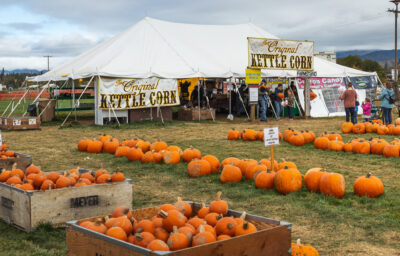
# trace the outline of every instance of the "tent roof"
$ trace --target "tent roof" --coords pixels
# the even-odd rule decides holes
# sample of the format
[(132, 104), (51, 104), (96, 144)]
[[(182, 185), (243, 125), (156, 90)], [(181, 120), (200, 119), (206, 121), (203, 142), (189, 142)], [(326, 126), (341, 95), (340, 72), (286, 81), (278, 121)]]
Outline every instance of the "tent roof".
[[(146, 17), (131, 27), (117, 35), (101, 43), (73, 59), (69, 62), (54, 69), (42, 75), (28, 78), (28, 80), (35, 81), (62, 80), (69, 78), (77, 79), (96, 75), (112, 77), (141, 78), (155, 77), (168, 78), (181, 78), (200, 77), (215, 78), (244, 77), (248, 59), (247, 37), (278, 38), (251, 23), (234, 25), (200, 25), (169, 22)], [(374, 75), (374, 73), (365, 72), (341, 66), (315, 57), (314, 69), (320, 77), (334, 77)], [(263, 76), (283, 76), (292, 77), (296, 76), (296, 71), (263, 70)]]

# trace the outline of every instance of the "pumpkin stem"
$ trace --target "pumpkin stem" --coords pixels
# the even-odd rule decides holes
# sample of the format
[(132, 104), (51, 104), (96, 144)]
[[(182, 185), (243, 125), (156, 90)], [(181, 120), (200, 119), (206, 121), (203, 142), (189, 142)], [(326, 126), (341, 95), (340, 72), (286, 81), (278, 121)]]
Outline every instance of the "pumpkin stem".
[(142, 235), (139, 233), (137, 233), (133, 236), (135, 236), (136, 240), (140, 242), (141, 241), (144, 239)]
[(232, 223), (228, 223), (227, 226), (228, 229), (230, 230), (234, 228), (233, 224)]
[(217, 191), (216, 200), (216, 201), (220, 201), (221, 199), (222, 192), (220, 190), (218, 193)]
[(287, 161), (283, 158), (281, 158), (282, 163), (283, 162), (285, 162)]
[(366, 178), (370, 178), (372, 175), (370, 172), (366, 175)]
[(171, 233), (176, 234), (178, 233), (178, 229), (177, 226), (173, 226), (173, 232)]
[(17, 163), (14, 163), (12, 166), (12, 171), (16, 169)]
[(164, 218), (168, 217), (168, 213), (162, 210), (160, 210), (158, 214), (159, 215), (163, 218)]
[(248, 222), (244, 222), (243, 227), (244, 230), (247, 230), (249, 227), (249, 223)]
[(247, 213), (245, 211), (241, 214), (240, 219), (245, 220), (246, 216)]
[(296, 242), (298, 246), (301, 246), (301, 240), (299, 239), (297, 239), (297, 242)]
[(201, 203), (201, 208), (205, 208), (206, 207), (204, 202)]
[(199, 228), (199, 233), (205, 232), (205, 229), (203, 225), (200, 225)]

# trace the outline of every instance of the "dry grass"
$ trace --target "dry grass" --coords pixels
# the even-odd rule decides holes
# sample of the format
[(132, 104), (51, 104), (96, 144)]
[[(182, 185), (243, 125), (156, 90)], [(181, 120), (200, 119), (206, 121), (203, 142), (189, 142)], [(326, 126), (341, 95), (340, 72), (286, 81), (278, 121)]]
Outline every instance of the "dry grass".
[[(220, 190), (232, 208), (291, 222), (293, 226), (292, 240), (300, 239), (317, 247), (322, 255), (399, 255), (400, 241), (400, 198), (399, 185), (400, 159), (387, 159), (381, 156), (334, 152), (316, 150), (310, 145), (298, 148), (284, 143), (276, 148), (277, 157), (295, 162), (303, 174), (312, 167), (324, 167), (331, 171), (342, 173), (345, 177), (347, 184), (346, 195), (342, 200), (308, 192), (304, 187), (301, 191), (285, 196), (280, 195), (273, 191), (256, 190), (252, 182), (246, 181), (239, 184), (220, 185), (217, 175), (190, 180), (185, 173), (186, 165), (182, 164), (175, 166), (133, 163), (123, 159), (118, 159), (108, 154), (93, 155), (78, 152), (75, 147), (78, 140), (84, 138), (96, 138), (101, 134), (106, 133), (121, 139), (139, 137), (149, 140), (161, 139), (170, 144), (175, 144), (184, 148), (192, 145), (206, 154), (216, 155), (220, 160), (230, 156), (259, 159), (269, 157), (269, 153), (260, 142), (226, 141), (227, 130), (233, 127), (237, 129), (252, 128), (257, 130), (267, 126), (279, 125), (281, 131), (289, 127), (301, 130), (311, 130), (318, 134), (324, 131), (339, 131), (341, 120), (337, 118), (329, 119), (321, 119), (271, 122), (265, 123), (237, 120), (233, 122), (171, 122), (163, 126), (159, 124), (147, 123), (125, 126), (120, 129), (79, 126), (63, 129), (53, 126), (43, 127), (41, 131), (3, 132), (3, 138), (12, 149), (32, 155), (35, 164), (42, 166), (46, 171), (67, 169), (78, 166), (95, 169), (102, 163), (106, 169), (121, 168), (127, 176), (133, 179), (133, 208), (157, 205), (164, 202), (173, 202), (177, 196), (182, 196), (187, 200), (206, 202), (212, 200), (216, 192)], [(22, 234), (11, 227), (0, 224), (0, 245), (13, 255), (25, 255), (26, 251), (16, 243), (10, 242), (10, 234), (14, 240), (19, 239), (36, 248), (38, 255), (63, 255), (65, 246), (62, 229), (50, 230), (56, 234), (50, 241), (46, 241), (48, 229), (40, 229), (31, 235)], [(352, 184), (356, 178), (371, 171), (375, 175), (381, 178), (385, 186), (385, 194), (378, 199), (359, 198), (352, 193)], [(345, 135), (343, 140), (348, 140), (355, 135)], [(388, 140), (393, 136), (383, 136)], [(365, 139), (372, 135), (363, 135)]]

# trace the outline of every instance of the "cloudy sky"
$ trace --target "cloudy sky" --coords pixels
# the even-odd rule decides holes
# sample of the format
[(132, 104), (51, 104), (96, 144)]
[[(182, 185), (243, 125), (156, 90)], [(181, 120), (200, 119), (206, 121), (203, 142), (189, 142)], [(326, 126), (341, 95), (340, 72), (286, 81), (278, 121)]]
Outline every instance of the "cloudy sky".
[(387, 0), (337, 0), (333, 1), (321, 0), (255, 0), (251, 1), (227, 0), (204, 0), (200, 1), (180, 0), (0, 0), (0, 66), (8, 70), (23, 68), (47, 69), (47, 60), (42, 56), (51, 55), (50, 68), (62, 63), (131, 26), (146, 16), (176, 22), (203, 24), (234, 24), (251, 22), (280, 38), (302, 40), (310, 40), (315, 42), (316, 51), (335, 51), (357, 49), (394, 49), (394, 15), (386, 10), (395, 6)]

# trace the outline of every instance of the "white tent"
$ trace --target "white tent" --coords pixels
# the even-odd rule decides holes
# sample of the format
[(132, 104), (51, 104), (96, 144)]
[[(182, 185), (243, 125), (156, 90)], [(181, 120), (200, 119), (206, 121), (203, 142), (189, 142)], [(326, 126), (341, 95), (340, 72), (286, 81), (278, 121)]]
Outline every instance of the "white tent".
[[(88, 77), (95, 75), (111, 77), (140, 78), (156, 77), (165, 78), (189, 78), (194, 77), (217, 78), (244, 77), (248, 59), (247, 37), (278, 38), (251, 23), (235, 25), (199, 25), (168, 22), (150, 18), (145, 18), (136, 24), (112, 38), (103, 42), (63, 65), (42, 75), (29, 78), (29, 80), (34, 81), (65, 80), (69, 77), (74, 79)], [(371, 76), (371, 73), (361, 71), (338, 65), (316, 57), (314, 67), (319, 77)], [(263, 70), (263, 76), (296, 77), (296, 71), (271, 71)]]
[[(65, 80), (69, 78), (76, 79), (96, 76), (120, 78), (148, 78), (152, 77), (177, 79), (194, 77), (219, 78), (244, 77), (248, 59), (248, 46), (247, 37), (278, 38), (271, 34), (251, 23), (235, 25), (202, 25), (175, 23), (149, 18), (144, 18), (136, 24), (110, 39), (103, 42), (67, 63), (39, 76), (26, 78), (31, 81), (50, 81)], [(314, 68), (318, 77), (351, 77), (376, 76), (376, 73), (365, 72), (343, 66), (315, 57)], [(263, 70), (262, 77), (297, 77), (297, 71)], [(326, 103), (321, 98), (318, 106), (312, 106), (311, 116), (328, 116), (329, 112), (326, 107)], [(344, 115), (343, 111), (334, 115)]]

